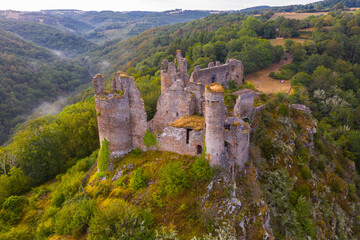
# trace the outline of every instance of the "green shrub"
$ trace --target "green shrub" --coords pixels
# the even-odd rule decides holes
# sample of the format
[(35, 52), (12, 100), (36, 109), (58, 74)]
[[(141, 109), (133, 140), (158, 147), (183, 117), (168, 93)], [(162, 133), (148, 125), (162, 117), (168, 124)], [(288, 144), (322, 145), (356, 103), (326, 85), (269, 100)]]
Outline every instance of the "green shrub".
[(109, 146), (109, 142), (108, 140), (104, 138), (103, 142), (102, 140), (102, 145), (100, 150), (98, 162), (98, 168), (99, 172), (105, 172), (107, 170), (108, 164), (108, 160), (110, 155)]
[(305, 179), (310, 179), (312, 177), (310, 169), (306, 166), (302, 166), (301, 169), (301, 176)]
[(170, 195), (175, 195), (179, 193), (190, 186), (188, 176), (185, 170), (182, 166), (181, 162), (173, 162), (168, 164), (162, 168), (161, 181), (164, 187), (165, 192)]
[(54, 220), (56, 215), (60, 210), (60, 208), (50, 206), (44, 213), (42, 216), (38, 225), (37, 235), (39, 239), (45, 239), (50, 236), (54, 234), (54, 230), (55, 220)]
[(77, 172), (79, 173), (67, 174), (61, 177), (61, 182), (52, 196), (52, 205), (57, 207), (61, 207), (63, 203), (66, 199), (70, 199), (72, 197), (78, 192), (80, 187), (81, 187), (81, 181), (84, 176), (84, 172)]
[(24, 225), (20, 225), (10, 229), (9, 231), (2, 233), (0, 233), (0, 239), (3, 240), (23, 240), (36, 239), (33, 231), (30, 227)]
[(94, 217), (90, 220), (88, 239), (93, 240), (101, 240), (124, 239), (153, 239), (155, 234), (153, 228), (152, 230), (153, 218), (150, 209), (142, 210), (120, 199), (111, 200), (101, 210), (96, 212)]
[(235, 90), (236, 88), (236, 86), (235, 81), (230, 81), (229, 84), (229, 89), (231, 90)]
[(157, 140), (155, 135), (153, 134), (148, 130), (147, 130), (145, 134), (143, 139), (143, 143), (146, 147), (155, 146), (157, 144)]
[(55, 219), (54, 229), (56, 234), (64, 235), (67, 234), (71, 234), (74, 236), (78, 236), (83, 233), (85, 233), (87, 229), (91, 219), (94, 215), (97, 209), (96, 205), (94, 200), (85, 198), (75, 201), (76, 202), (71, 202), (67, 205), (66, 205), (56, 214)]
[(47, 195), (47, 194), (51, 192), (51, 190), (45, 186), (41, 186), (34, 189), (34, 197), (37, 199), (41, 199), (42, 197)]
[(134, 172), (130, 180), (130, 188), (136, 191), (142, 188), (146, 187), (147, 183), (147, 177), (144, 172), (144, 169), (140, 168), (137, 168)]
[(279, 106), (279, 113), (281, 116), (288, 117), (289, 115), (289, 109), (288, 105), (281, 103)]
[(202, 156), (196, 159), (191, 168), (192, 177), (197, 181), (206, 181), (212, 179), (213, 175), (213, 170), (210, 166), (209, 162), (202, 154)]
[(350, 199), (350, 200), (355, 201), (356, 197), (355, 199), (356, 193), (356, 188), (354, 184), (348, 184), (348, 189), (347, 187), (348, 191), (348, 195)]
[(224, 101), (225, 105), (227, 106), (229, 111), (232, 111), (236, 103), (237, 95), (231, 94), (229, 94), (225, 96)]
[(23, 207), (29, 203), (29, 201), (23, 196), (10, 196), (10, 197), (6, 199), (4, 203), (2, 205), (2, 209), (0, 212), (0, 219), (10, 225), (16, 224), (21, 218)]

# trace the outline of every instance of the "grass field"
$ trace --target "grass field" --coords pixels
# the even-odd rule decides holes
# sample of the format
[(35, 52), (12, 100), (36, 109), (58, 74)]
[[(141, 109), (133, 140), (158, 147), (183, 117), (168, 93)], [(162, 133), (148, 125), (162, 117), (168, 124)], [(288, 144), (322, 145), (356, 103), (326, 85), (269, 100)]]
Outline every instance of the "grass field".
[(279, 71), (280, 67), (287, 64), (292, 62), (292, 58), (290, 54), (289, 53), (285, 53), (284, 57), (279, 63), (275, 63), (266, 68), (246, 76), (245, 80), (250, 82), (255, 85), (256, 89), (260, 91), (261, 92), (268, 94), (273, 94), (278, 92), (282, 92), (289, 93), (291, 89), (291, 83), (288, 79), (288, 81), (280, 82), (280, 80), (276, 80), (270, 77), (269, 76), (270, 73)]
[[(284, 47), (285, 45), (285, 40), (287, 39), (281, 38), (277, 38), (275, 39), (271, 39), (269, 40), (270, 42), (273, 46), (280, 45)], [(304, 43), (306, 40), (307, 39), (295, 38), (291, 38), (289, 39), (299, 43)]]
[(305, 19), (310, 16), (314, 16), (325, 15), (328, 13), (326, 12), (321, 12), (305, 13), (287, 12), (283, 13), (275, 13), (271, 18), (271, 19), (275, 19), (281, 16), (282, 16), (289, 19), (296, 19), (300, 20)]

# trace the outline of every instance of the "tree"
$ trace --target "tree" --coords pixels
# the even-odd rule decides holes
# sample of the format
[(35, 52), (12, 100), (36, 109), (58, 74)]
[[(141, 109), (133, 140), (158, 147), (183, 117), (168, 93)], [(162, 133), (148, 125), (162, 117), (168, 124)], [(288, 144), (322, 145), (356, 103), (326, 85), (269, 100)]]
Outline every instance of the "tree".
[(245, 28), (250, 29), (254, 31), (258, 34), (262, 33), (261, 32), (261, 26), (262, 28), (260, 20), (252, 16), (249, 16), (242, 24), (242, 28)]

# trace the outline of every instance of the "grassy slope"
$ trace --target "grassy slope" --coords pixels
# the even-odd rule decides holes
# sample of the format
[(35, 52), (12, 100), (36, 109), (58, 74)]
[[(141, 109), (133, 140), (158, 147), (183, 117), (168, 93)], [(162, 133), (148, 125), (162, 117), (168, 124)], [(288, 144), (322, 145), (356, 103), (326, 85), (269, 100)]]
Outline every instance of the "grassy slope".
[[(173, 153), (153, 151), (143, 152), (134, 151), (124, 157), (113, 161), (114, 171), (106, 173), (106, 178), (98, 177), (94, 168), (86, 174), (85, 170), (90, 167), (96, 156), (95, 152), (86, 166), (81, 161), (59, 180), (38, 188), (26, 195), (31, 203), (24, 209), (22, 219), (14, 229), (25, 228), (34, 233), (39, 232), (42, 228), (53, 229), (57, 216), (50, 217), (49, 214), (60, 191), (67, 192), (63, 207), (84, 196), (95, 200), (97, 207), (101, 210), (115, 199), (121, 199), (141, 209), (150, 209), (154, 220), (152, 227), (159, 229), (163, 226), (176, 231), (180, 239), (189, 239), (193, 236), (199, 236), (212, 232), (217, 228), (216, 219), (222, 217), (223, 221), (227, 220), (231, 223), (227, 233), (245, 237), (249, 239), (262, 239), (265, 234), (282, 239), (285, 231), (296, 239), (301, 239), (307, 236), (329, 239), (333, 235), (347, 237), (359, 235), (357, 214), (360, 210), (356, 205), (360, 202), (359, 196), (349, 190), (354, 181), (359, 181), (359, 177), (355, 170), (353, 162), (342, 157), (342, 152), (334, 146), (317, 138), (314, 151), (305, 145), (311, 140), (307, 129), (315, 126), (311, 117), (295, 110), (290, 110), (290, 117), (284, 117), (282, 107), (277, 111), (275, 106), (263, 112), (252, 124), (257, 130), (252, 135), (250, 154), (250, 160), (246, 165), (244, 170), (236, 174), (235, 182), (225, 174), (218, 171), (216, 177), (211, 181), (196, 182), (192, 177), (191, 168), (196, 158), (187, 156), (181, 156)], [(162, 169), (168, 163), (180, 161), (190, 179), (190, 186), (179, 194), (172, 196), (164, 193), (164, 186), (161, 180)], [(146, 186), (135, 191), (130, 185), (137, 168), (142, 168), (147, 177)], [(266, 158), (265, 140), (271, 138), (276, 157)], [(82, 235), (68, 236), (68, 239), (86, 239), (86, 228)], [(81, 181), (88, 174), (83, 193), (80, 187)], [(115, 181), (111, 181), (114, 175), (122, 169), (122, 175)], [(236, 197), (242, 203), (240, 208), (233, 202)], [(65, 237), (57, 234), (48, 239), (60, 239)], [(47, 189), (46, 194), (39, 194), (40, 189)], [(269, 219), (269, 215), (271, 231), (265, 224)], [(287, 217), (293, 221), (288, 223)]]

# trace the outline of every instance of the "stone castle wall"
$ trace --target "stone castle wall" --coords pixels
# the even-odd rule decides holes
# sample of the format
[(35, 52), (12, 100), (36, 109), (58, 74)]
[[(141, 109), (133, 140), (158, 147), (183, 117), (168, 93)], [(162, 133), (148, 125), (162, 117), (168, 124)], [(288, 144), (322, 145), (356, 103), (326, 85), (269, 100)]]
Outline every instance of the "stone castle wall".
[(250, 131), (250, 127), (247, 123), (240, 119), (236, 117), (230, 117), (226, 119), (225, 124), (226, 127), (224, 139), (225, 139), (226, 147), (227, 157), (229, 161), (237, 164), (240, 170), (242, 169), (249, 158), (249, 150)]
[(149, 122), (150, 130), (153, 132), (162, 132), (164, 128), (177, 119), (186, 115), (190, 116), (194, 114), (196, 106), (195, 99), (195, 95), (192, 93), (184, 90), (184, 83), (182, 80), (178, 79), (169, 89), (159, 97), (157, 104), (157, 111), (153, 119)]
[(103, 92), (103, 77), (99, 74), (94, 77), (93, 81), (95, 93), (95, 103), (96, 107), (99, 133), (100, 143), (106, 138), (109, 142), (109, 147), (112, 155), (121, 155), (127, 153), (133, 149), (138, 147), (144, 149), (142, 141), (148, 127), (147, 122), (145, 108), (139, 92), (136, 88), (134, 83), (134, 79), (125, 75), (116, 74), (113, 79), (112, 85), (113, 89), (109, 92)]
[(254, 104), (255, 92), (249, 89), (246, 89), (239, 91), (240, 92), (235, 104), (234, 109), (234, 114), (242, 118), (242, 119), (247, 118), (251, 118), (254, 108)]
[(198, 131), (187, 128), (178, 128), (169, 126), (165, 128), (163, 133), (159, 137), (159, 150), (164, 151), (169, 151), (177, 153), (183, 155), (190, 155), (195, 156), (201, 154), (204, 147), (204, 131), (202, 130)]
[(222, 66), (218, 61), (215, 66), (213, 62), (209, 63), (208, 68), (200, 69), (199, 65), (195, 67), (195, 69), (192, 73), (190, 78), (190, 82), (194, 82), (201, 83), (207, 85), (214, 83), (218, 83), (227, 88), (229, 87), (230, 81), (234, 81), (237, 86), (243, 84), (243, 66), (241, 61), (230, 59)]

